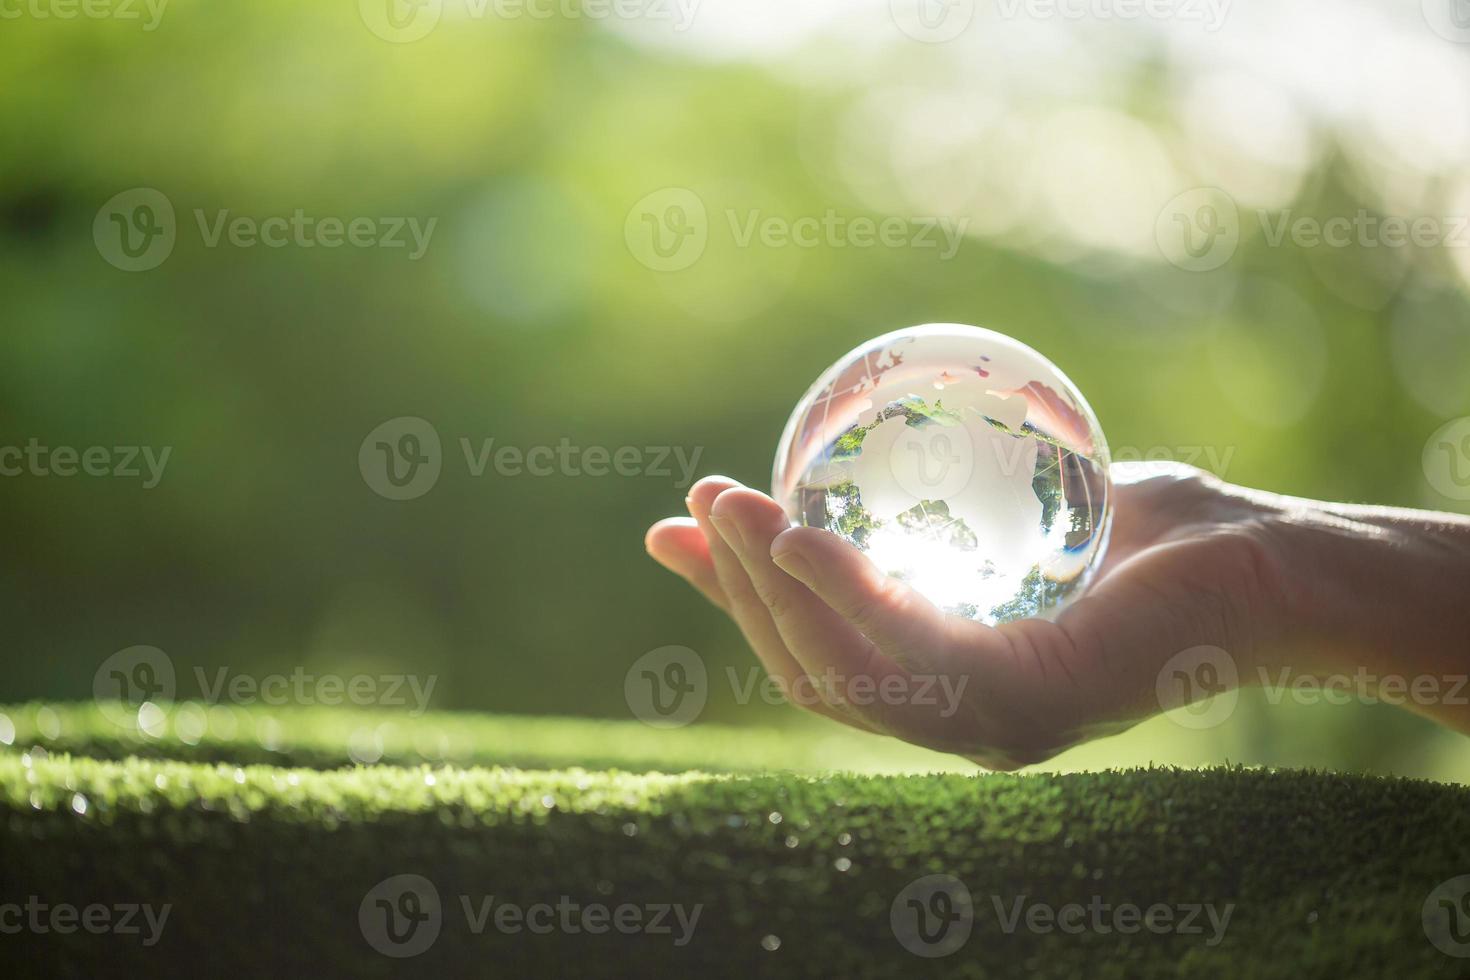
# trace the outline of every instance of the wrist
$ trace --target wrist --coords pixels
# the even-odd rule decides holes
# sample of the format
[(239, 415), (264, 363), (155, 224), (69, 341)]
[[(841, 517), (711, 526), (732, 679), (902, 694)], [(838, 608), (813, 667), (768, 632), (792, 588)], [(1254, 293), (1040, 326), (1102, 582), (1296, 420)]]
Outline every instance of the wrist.
[(1464, 638), (1470, 634), (1470, 606), (1463, 591), (1470, 580), (1470, 521), (1447, 514), (1334, 504), (1260, 494), (1266, 541), (1280, 572), (1279, 630), (1268, 658), (1276, 668), (1288, 667), (1301, 674), (1366, 674), (1377, 677), (1464, 672), (1468, 665)]

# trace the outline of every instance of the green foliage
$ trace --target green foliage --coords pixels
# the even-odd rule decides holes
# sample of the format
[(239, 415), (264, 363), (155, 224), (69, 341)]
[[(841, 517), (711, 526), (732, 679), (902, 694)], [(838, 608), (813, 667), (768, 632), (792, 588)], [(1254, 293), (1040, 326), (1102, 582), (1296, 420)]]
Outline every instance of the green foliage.
[[(583, 20), (449, 16), (423, 41), (394, 45), (368, 31), (357, 4), (173, 2), (156, 32), (118, 19), (13, 17), (0, 28), (0, 375), (7, 445), (171, 447), (173, 460), (156, 489), (121, 479), (6, 477), (2, 484), (6, 555), (0, 603), (10, 657), (0, 699), (86, 698), (103, 659), (138, 642), (161, 646), (177, 664), (180, 697), (203, 697), (194, 672), (396, 671), (438, 676), (434, 708), (626, 718), (621, 676), (643, 652), (674, 642), (697, 650), (714, 669), (751, 662), (737, 629), (642, 554), (642, 528), (683, 508), (675, 478), (469, 475), (460, 444), (699, 447), (699, 468), (764, 486), (780, 428), (803, 391), (840, 353), (881, 332), (924, 321), (976, 322), (1019, 338), (1055, 360), (1087, 396), (1114, 447), (1196, 457), (1237, 482), (1311, 496), (1442, 508), (1419, 469), (1423, 438), (1469, 404), (1461, 334), (1468, 307), (1447, 250), (1275, 248), (1248, 232), (1228, 265), (1210, 274), (1176, 270), (1155, 253), (1151, 223), (1177, 190), (1216, 183), (1217, 144), (1193, 104), (1207, 60), (1169, 58), (1162, 39), (1088, 47), (1109, 84), (1077, 86), (1071, 57), (1006, 44), (967, 67), (965, 46), (913, 44), (882, 17), (862, 18), (882, 43), (846, 59), (839, 29), (816, 33), (823, 57), (777, 44), (757, 58), (690, 56), (697, 31), (645, 46), (615, 24)], [(1198, 743), (1192, 760), (1218, 762), (1245, 742), (1273, 758), (1417, 772), (1433, 735), (1343, 709), (1301, 725), (1259, 715), (1247, 736)], [(206, 246), (195, 213), (265, 219), (301, 209), (314, 216), (439, 219), (429, 251)], [(735, 244), (726, 215), (799, 219), (827, 214), (976, 219), (956, 255), (915, 248), (775, 248)], [(1250, 187), (1299, 187), (1284, 207), (1322, 217), (1419, 197), (1414, 176), (1375, 190), (1356, 161), (1382, 159), (1378, 148), (1336, 144), (1381, 129), (1310, 120), (1321, 155), (1299, 181), (1263, 157)], [(1078, 183), (1037, 184), (1070, 163), (1038, 141), (1078, 133), (1077, 117), (1130, 136), (1094, 149), (1121, 167), (1141, 140), (1166, 172), (1158, 201), (1127, 192), (1138, 227), (1095, 227), (1077, 207), (1114, 198)], [(408, 414), (432, 421), (443, 442), (443, 476), (426, 498), (396, 503), (374, 495), (355, 466), (361, 440), (382, 421)], [(125, 274), (98, 256), (92, 222), (110, 196), (132, 187), (156, 188), (176, 209), (179, 240), (159, 269)], [(632, 207), (649, 192), (673, 185), (699, 194), (709, 217), (708, 249), (690, 269), (659, 273), (639, 263), (623, 236)], [(744, 725), (783, 723), (791, 713), (738, 706), (721, 691), (708, 717)], [(1109, 760), (1145, 761), (1174, 747), (1170, 740), (1112, 743)], [(1145, 252), (1098, 252), (1089, 241), (1142, 241)], [(874, 120), (890, 106), (903, 126)], [(785, 56), (802, 70), (767, 70)]]

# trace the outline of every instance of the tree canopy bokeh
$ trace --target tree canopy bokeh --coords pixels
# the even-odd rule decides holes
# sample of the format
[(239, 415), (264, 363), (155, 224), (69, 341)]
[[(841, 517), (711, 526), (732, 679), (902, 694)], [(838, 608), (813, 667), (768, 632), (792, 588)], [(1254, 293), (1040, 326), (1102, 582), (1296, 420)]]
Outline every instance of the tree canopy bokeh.
[[(911, 323), (974, 322), (1015, 336), (1052, 358), (1088, 396), (1118, 458), (1180, 457), (1241, 483), (1312, 497), (1464, 510), (1426, 475), (1425, 440), (1450, 418), (1470, 414), (1470, 176), (1470, 47), (1414, 3), (1239, 2), (1220, 21), (1037, 13), (1037, 4), (981, 4), (953, 38), (901, 16), (902, 2), (738, 0), (611, 5), (432, 3), (319, 2), (172, 0), (157, 19), (55, 15), (63, 0), (25, 0), (0, 19), (0, 398), (6, 446), (171, 448), (162, 479), (42, 475), (33, 467), (0, 480), (4, 527), (5, 699), (91, 696), (97, 666), (116, 650), (143, 643), (168, 651), (189, 694), (196, 672), (415, 671), (439, 677), (434, 707), (624, 717), (623, 674), (647, 650), (674, 643), (699, 651), (717, 679), (754, 664), (733, 626), (642, 554), (642, 529), (683, 506), (677, 457), (650, 474), (655, 449), (763, 487), (787, 412), (819, 372), (861, 340)], [(1330, 765), (1459, 778), (1470, 776), (1459, 739), (1386, 707), (1272, 705), (1250, 693), (1226, 726), (1192, 733), (1162, 720), (1060, 759), (1059, 765), (1232, 761)], [(374, 427), (403, 416), (427, 420), (443, 443), (438, 482), (417, 500), (387, 500), (365, 481), (358, 452)], [(101, 247), (107, 202), (138, 187), (163, 195), (174, 212), (172, 252), (153, 269), (126, 272)], [(724, 682), (713, 684), (708, 718), (806, 725), (789, 708), (738, 703)], [(496, 465), (495, 450), (576, 449), (547, 476)], [(587, 448), (637, 448), (640, 464), (594, 476)], [(433, 15), (424, 37), (393, 37), (394, 25)]]

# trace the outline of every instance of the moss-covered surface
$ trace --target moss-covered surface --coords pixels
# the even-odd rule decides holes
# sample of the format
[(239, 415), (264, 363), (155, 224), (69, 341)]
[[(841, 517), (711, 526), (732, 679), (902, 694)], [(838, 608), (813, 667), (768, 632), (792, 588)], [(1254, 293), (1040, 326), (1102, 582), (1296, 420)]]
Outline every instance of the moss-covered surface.
[[(1470, 871), (1470, 790), (1421, 782), (1297, 772), (1147, 770), (1063, 776), (632, 773), (381, 765), (327, 770), (138, 759), (88, 759), (20, 746), (22, 732), (12, 719), (12, 744), (0, 759), (0, 903), (39, 900), (78, 906), (142, 903), (171, 909), (154, 945), (140, 935), (38, 932), (0, 933), (3, 975), (465, 976), (678, 975), (909, 976), (1458, 976), (1465, 962), (1439, 952), (1428, 940), (1420, 913), (1437, 884)], [(943, 959), (919, 959), (895, 937), (890, 910), (910, 881), (935, 873), (963, 880), (973, 897), (973, 931), (962, 947)], [(415, 941), (438, 925), (437, 938), (413, 958), (391, 958), (385, 907), (409, 912), (397, 883), (373, 893), (381, 881), (413, 874), (432, 884)], [(1200, 933), (1121, 934), (1112, 927), (1118, 906), (1168, 906), (1178, 922), (1193, 905), (1231, 911), (1222, 939), (1204, 911), (1193, 920)], [(647, 921), (664, 905), (700, 910), (690, 932), (670, 912), (667, 933), (570, 932), (587, 909), (629, 906)], [(1003, 927), (1015, 904), (1106, 907), (1103, 932), (1086, 912), (1079, 933)], [(495, 909), (550, 905), (550, 934), (499, 931)], [(476, 932), (476, 918), (492, 896), (490, 921)]]

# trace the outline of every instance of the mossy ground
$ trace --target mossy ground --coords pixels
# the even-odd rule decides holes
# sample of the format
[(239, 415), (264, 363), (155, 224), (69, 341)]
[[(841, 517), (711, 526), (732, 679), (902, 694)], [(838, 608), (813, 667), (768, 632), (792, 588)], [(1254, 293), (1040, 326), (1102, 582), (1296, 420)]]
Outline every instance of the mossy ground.
[[(540, 736), (559, 759), (581, 748), (602, 766), (627, 747), (637, 769), (681, 769), (701, 754), (736, 764), (741, 744), (691, 733), (653, 733), (681, 756), (662, 760), (635, 725), (622, 735), (597, 724), (430, 718), (400, 721), (377, 766), (354, 766), (345, 740), (365, 719), (350, 712), (274, 713), (271, 752), (315, 768), (251, 764), (262, 747), (255, 737), (122, 733), (90, 708), (1, 708), (0, 801), (0, 904), (38, 895), (51, 903), (172, 906), (156, 945), (144, 946), (140, 936), (37, 933), (0, 934), (5, 975), (463, 976), (678, 975), (905, 976), (1457, 976), (1463, 963), (1437, 950), (1426, 936), (1420, 912), (1437, 884), (1470, 870), (1470, 790), (1423, 782), (1302, 772), (1141, 770), (1090, 774), (873, 776), (769, 771), (757, 737), (745, 773), (552, 770), (462, 765), (469, 758)], [(913, 880), (936, 873), (961, 880), (973, 897), (973, 932), (961, 948), (942, 959), (920, 959), (897, 940), (889, 917), (896, 899)], [(670, 913), (671, 933), (504, 932), (476, 918), (492, 895), (494, 905), (635, 906), (648, 922), (660, 905), (700, 911), (684, 945)], [(1231, 908), (1222, 937), (1200, 915), (1200, 933), (1003, 928), (1017, 904)], [(372, 889), (398, 874), (422, 876), (438, 895), (437, 939), (412, 959), (383, 955), (358, 916), (380, 915)], [(418, 764), (413, 736), (463, 723), (468, 756), (445, 750), (445, 764)], [(143, 747), (160, 758), (117, 758)]]

